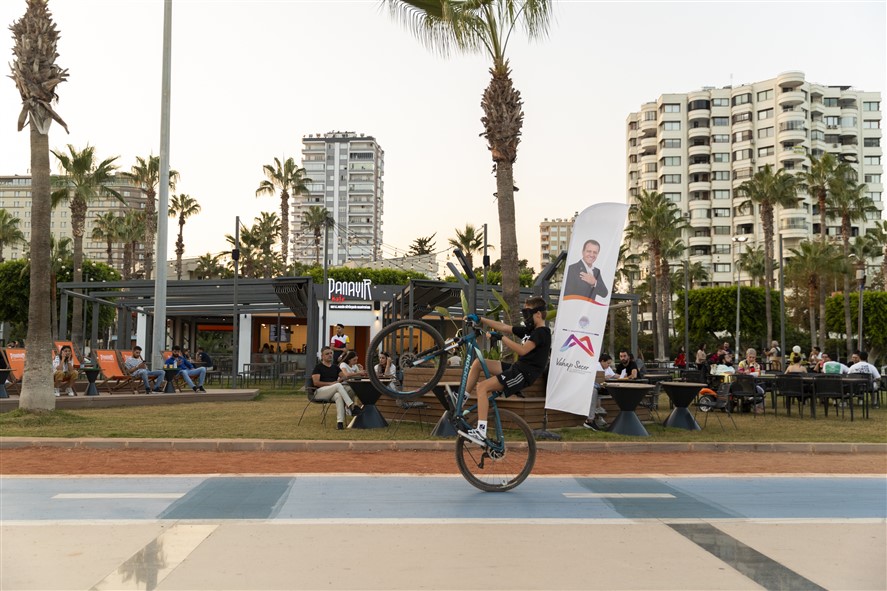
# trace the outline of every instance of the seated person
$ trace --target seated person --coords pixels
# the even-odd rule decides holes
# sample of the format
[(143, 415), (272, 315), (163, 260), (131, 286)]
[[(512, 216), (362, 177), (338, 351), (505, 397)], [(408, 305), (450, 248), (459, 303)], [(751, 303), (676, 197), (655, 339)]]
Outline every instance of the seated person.
[(213, 361), (209, 354), (205, 351), (203, 347), (198, 347), (196, 357), (197, 355), (197, 361), (207, 368), (207, 370), (213, 370)]
[(636, 356), (630, 355), (631, 360), (634, 361), (637, 368), (637, 378), (644, 378), (646, 374), (646, 367), (644, 359), (642, 354), (639, 350)]
[(784, 373), (807, 373), (807, 367), (802, 363), (803, 359), (800, 353), (792, 352), (789, 357), (789, 364)]
[(826, 374), (839, 375), (846, 374), (849, 372), (849, 368), (844, 364), (838, 361), (833, 361), (828, 353), (822, 351), (820, 362), (818, 365), (822, 373)]
[(771, 343), (771, 347), (766, 353), (767, 356), (770, 363), (770, 369), (773, 371), (780, 371), (782, 368), (782, 355), (781, 350), (777, 341), (773, 340)]
[(680, 347), (678, 354), (675, 359), (673, 363), (674, 367), (678, 368), (685, 369), (687, 365), (687, 359), (683, 347)]
[(733, 358), (731, 353), (721, 353), (716, 364), (712, 368), (710, 373), (714, 376), (719, 375), (735, 374), (736, 370), (733, 366)]
[(358, 357), (355, 351), (351, 350), (343, 354), (340, 358), (339, 368), (348, 379), (358, 379), (367, 376), (366, 372), (358, 362)]
[(312, 382), (316, 390), (314, 396), (315, 400), (326, 401), (331, 400), (335, 401), (337, 412), (337, 430), (344, 430), (344, 420), (346, 415), (358, 415), (361, 411), (353, 402), (342, 383), (347, 379), (340, 368), (333, 364), (333, 351), (331, 347), (325, 345), (321, 351), (321, 360), (312, 371)]
[(746, 359), (740, 362), (738, 368), (738, 373), (743, 373), (757, 375), (761, 374), (761, 368), (756, 359), (756, 350), (750, 347), (746, 352)]
[(855, 362), (848, 368), (848, 374), (869, 374), (872, 376), (874, 389), (878, 390), (880, 386), (881, 375), (877, 368), (868, 362), (868, 355), (867, 351), (858, 351), (851, 356), (851, 361)]
[(54, 358), (52, 366), (53, 372), (54, 392), (55, 396), (60, 396), (60, 387), (64, 385), (68, 396), (77, 396), (73, 388), (78, 375), (78, 371), (74, 368), (73, 355), (70, 345), (64, 345), (60, 350), (58, 355)]
[(462, 363), (461, 357), (458, 354), (454, 353), (447, 359), (447, 367), (461, 367)]
[[(591, 404), (588, 417), (583, 426), (586, 428), (598, 431), (606, 430), (607, 424), (603, 417), (607, 414), (606, 410), (600, 406), (600, 384), (596, 383), (593, 386)], [(605, 379), (614, 379), (618, 376), (613, 370), (611, 366), (612, 358), (606, 353), (602, 353), (599, 358), (599, 362)]]
[(151, 392), (149, 379), (153, 379), (155, 387), (154, 392), (161, 392), (165, 374), (163, 370), (149, 370), (142, 356), (142, 348), (137, 345), (133, 347), (131, 358), (127, 359), (124, 365), (125, 371), (130, 375), (142, 379), (146, 394)]
[(633, 380), (639, 378), (639, 369), (636, 363), (627, 349), (619, 350), (619, 363), (615, 366), (614, 371), (618, 379), (626, 379)]
[(396, 380), (396, 367), (388, 352), (379, 352), (379, 362), (374, 368), (377, 376), (382, 379), (389, 379)]
[[(178, 376), (182, 377), (188, 385), (195, 392), (206, 392), (203, 386), (206, 374), (206, 367), (195, 368), (188, 359), (184, 357), (181, 346), (175, 345), (172, 349), (172, 354), (164, 363), (164, 367), (174, 367), (179, 369)], [(195, 385), (191, 378), (198, 377), (198, 384)]]

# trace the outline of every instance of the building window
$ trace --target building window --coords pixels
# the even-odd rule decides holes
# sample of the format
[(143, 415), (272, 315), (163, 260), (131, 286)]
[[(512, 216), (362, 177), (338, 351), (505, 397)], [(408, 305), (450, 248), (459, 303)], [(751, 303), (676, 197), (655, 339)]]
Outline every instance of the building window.
[(629, 130), (631, 130), (633, 131), (638, 129), (638, 123), (635, 121), (633, 121), (629, 123)]
[(658, 184), (656, 180), (649, 180), (644, 182), (644, 188), (649, 191), (658, 189)]
[(773, 126), (765, 128), (759, 129), (757, 135), (758, 138), (763, 138), (772, 137), (774, 134), (774, 128)]
[[(730, 190), (713, 190), (713, 198), (716, 200), (730, 199)], [(725, 171), (728, 175), (730, 174)]]
[(714, 272), (719, 273), (731, 273), (731, 263), (713, 263)]
[(730, 100), (727, 98), (712, 98), (712, 107), (726, 107), (730, 106)]
[(662, 111), (665, 113), (681, 113), (680, 104), (663, 104), (662, 107)]
[(733, 116), (732, 119), (733, 124), (741, 123), (744, 122), (748, 122), (752, 120), (752, 112), (744, 112), (746, 113), (741, 113)]
[(660, 142), (662, 148), (681, 148), (681, 139), (665, 139)]
[(767, 109), (757, 111), (757, 120), (765, 120), (774, 117), (774, 110), (771, 108)]
[(758, 156), (760, 157), (773, 155), (774, 153), (774, 148), (773, 146), (769, 146), (767, 147), (763, 147), (758, 149)]
[(731, 254), (730, 249), (730, 244), (716, 244), (712, 246), (712, 254), (727, 254), (727, 255)]
[(727, 134), (715, 134), (711, 136), (711, 143), (730, 143), (730, 136)]
[(839, 99), (837, 98), (831, 97), (827, 97), (822, 100), (825, 107), (837, 107)]
[(705, 109), (706, 110), (710, 108), (710, 101), (702, 99), (691, 101), (688, 105), (688, 111), (692, 111), (696, 110)]
[(773, 95), (772, 89), (758, 92), (756, 96), (757, 101), (763, 101), (772, 99)]
[(670, 157), (665, 157), (661, 159), (662, 165), (665, 166), (681, 166), (681, 157), (677, 156), (668, 156)]
[(706, 209), (695, 209), (690, 212), (691, 218), (694, 219), (706, 219), (710, 218), (710, 210)]
[(864, 182), (867, 184), (881, 184), (881, 174), (864, 174)]
[(863, 104), (863, 111), (880, 111), (880, 102), (876, 101), (874, 102), (865, 101)]
[(681, 128), (681, 123), (678, 121), (665, 121), (662, 125), (664, 131), (679, 131)]
[(744, 149), (742, 150), (738, 150), (733, 152), (733, 161), (739, 161), (752, 158), (752, 149)]
[(730, 153), (712, 153), (712, 162), (719, 163), (730, 163)]
[(823, 119), (828, 129), (836, 129), (839, 124), (839, 117), (835, 116), (827, 116), (823, 118)]
[(647, 173), (653, 172), (657, 172), (657, 163), (653, 162), (655, 163), (648, 163), (644, 165), (644, 172)]
[(736, 132), (733, 135), (733, 142), (750, 141), (753, 137), (751, 129), (746, 131)]
[(667, 192), (662, 194), (663, 198), (675, 203), (680, 203), (681, 199), (681, 193), (677, 192)]
[(880, 166), (881, 162), (881, 156), (864, 156), (864, 165)]
[(880, 120), (864, 120), (863, 123), (863, 129), (876, 129), (880, 128)]
[(644, 121), (654, 121), (657, 119), (657, 115), (655, 111), (648, 111), (644, 113)]
[(730, 175), (730, 171), (714, 171), (712, 174), (712, 181), (727, 181), (731, 180)]
[(825, 139), (825, 134), (823, 131), (819, 130), (811, 130), (811, 139), (815, 141), (824, 141)]
[(863, 146), (866, 147), (880, 147), (880, 138), (864, 138), (863, 142)]
[(749, 103), (751, 102), (751, 97), (752, 97), (751, 93), (747, 93), (735, 96), (732, 100), (732, 106), (736, 106)]
[(713, 211), (713, 217), (730, 217), (730, 208), (715, 208), (711, 211)]
[(729, 125), (729, 117), (713, 117), (711, 121), (712, 123), (712, 127), (727, 126)]
[(713, 226), (713, 235), (731, 235), (731, 226)]
[(662, 184), (681, 184), (681, 174), (667, 174), (662, 176)]
[(882, 192), (878, 191), (877, 192), (873, 191), (868, 191), (870, 192), (866, 192), (866, 196), (873, 201), (880, 202), (882, 198)]

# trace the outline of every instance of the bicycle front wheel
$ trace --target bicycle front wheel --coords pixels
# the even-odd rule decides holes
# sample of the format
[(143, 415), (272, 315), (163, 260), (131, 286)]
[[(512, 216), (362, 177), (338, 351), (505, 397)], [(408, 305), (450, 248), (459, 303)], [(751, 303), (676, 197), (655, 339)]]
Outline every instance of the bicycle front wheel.
[[(402, 399), (419, 396), (431, 390), (440, 380), (446, 368), (447, 357), (444, 340), (438, 331), (426, 322), (418, 320), (401, 320), (388, 325), (371, 340), (366, 356), (368, 377), (377, 390), (393, 397)], [(378, 374), (376, 370), (379, 354), (387, 352), (397, 368), (397, 379)]]
[(483, 448), (461, 437), (456, 441), (456, 461), (462, 475), (471, 484), (484, 492), (502, 492), (510, 490), (522, 483), (531, 473), (536, 458), (536, 444), (529, 426), (521, 417), (511, 411), (499, 409), (500, 420), (515, 425), (514, 434), (503, 435), (503, 448), (501, 452), (488, 448)]

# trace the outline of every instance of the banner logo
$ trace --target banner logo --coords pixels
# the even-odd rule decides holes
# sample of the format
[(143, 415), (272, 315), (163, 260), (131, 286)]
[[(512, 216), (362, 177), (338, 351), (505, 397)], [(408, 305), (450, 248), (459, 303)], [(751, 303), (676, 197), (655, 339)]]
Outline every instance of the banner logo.
[(573, 334), (570, 335), (561, 347), (559, 351), (564, 352), (571, 348), (571, 347), (578, 346), (590, 356), (594, 358), (594, 349), (591, 340), (587, 335), (580, 338), (577, 337)]

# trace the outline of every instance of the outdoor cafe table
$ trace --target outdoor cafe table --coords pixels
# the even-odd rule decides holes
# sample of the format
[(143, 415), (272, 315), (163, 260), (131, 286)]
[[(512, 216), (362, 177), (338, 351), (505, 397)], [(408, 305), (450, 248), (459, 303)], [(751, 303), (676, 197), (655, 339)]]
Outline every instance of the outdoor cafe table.
[(348, 428), (357, 429), (365, 429), (384, 428), (388, 426), (387, 422), (376, 406), (376, 404), (381, 394), (370, 381), (365, 380), (348, 380), (347, 384), (353, 389), (363, 405), (362, 412), (353, 418)]
[(102, 370), (98, 367), (81, 367), (81, 371), (87, 376), (88, 384), (85, 394), (87, 396), (98, 396), (99, 392), (96, 385), (96, 380)]
[(661, 384), (675, 407), (670, 415), (663, 425), (667, 427), (679, 428), (693, 431), (701, 429), (688, 409), (689, 404), (694, 400), (701, 389), (708, 386), (702, 383), (686, 382), (662, 382)]
[(609, 428), (609, 432), (630, 436), (649, 436), (649, 434), (639, 419), (635, 411), (641, 400), (655, 390), (655, 385), (610, 382), (606, 382), (603, 386), (618, 406), (621, 411)]
[(174, 381), (180, 372), (179, 368), (173, 367), (166, 367), (164, 369), (166, 385), (162, 393), (166, 393), (175, 394), (176, 392)]

